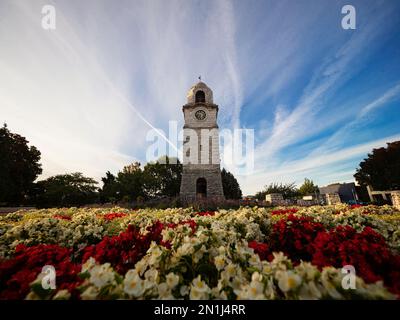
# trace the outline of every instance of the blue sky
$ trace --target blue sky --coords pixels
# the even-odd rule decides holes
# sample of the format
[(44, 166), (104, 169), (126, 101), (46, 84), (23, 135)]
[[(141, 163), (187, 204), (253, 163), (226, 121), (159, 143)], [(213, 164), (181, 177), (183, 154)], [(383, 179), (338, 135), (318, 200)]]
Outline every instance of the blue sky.
[[(284, 1), (230, 1), (226, 0), (192, 1), (77, 1), (40, 1), (0, 0), (0, 121), (7, 122), (11, 130), (23, 135), (42, 151), (43, 177), (59, 173), (80, 171), (99, 180), (108, 169), (115, 173), (125, 165), (136, 160), (145, 163), (147, 147), (146, 134), (153, 127), (168, 131), (168, 121), (176, 120), (182, 126), (182, 109), (188, 89), (195, 83), (199, 74), (214, 92), (214, 100), (220, 106), (219, 121), (220, 128), (244, 128), (255, 129), (255, 171), (251, 174), (237, 176), (245, 195), (254, 193), (270, 182), (301, 182), (307, 176), (320, 185), (336, 182), (353, 181), (353, 175), (358, 164), (372, 148), (400, 139), (400, 2), (395, 0), (367, 1), (298, 0)], [(356, 7), (357, 30), (342, 30), (341, 25), (341, 9), (346, 3)], [(41, 9), (44, 4), (53, 4), (56, 9), (56, 30), (46, 31), (41, 26)]]

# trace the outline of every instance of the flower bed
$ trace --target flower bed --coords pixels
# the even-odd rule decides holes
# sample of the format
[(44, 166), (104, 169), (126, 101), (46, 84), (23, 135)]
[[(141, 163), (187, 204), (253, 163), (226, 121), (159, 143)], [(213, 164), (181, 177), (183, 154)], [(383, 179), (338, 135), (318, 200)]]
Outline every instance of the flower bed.
[[(143, 210), (111, 209), (47, 209), (16, 212), (0, 217), (0, 299), (371, 299), (397, 299), (400, 295), (400, 213), (391, 207), (355, 206), (338, 205), (334, 206), (299, 208), (242, 208), (238, 210), (227, 210), (196, 212), (190, 209)], [(56, 289), (43, 290), (41, 269), (46, 265), (53, 265), (56, 271)], [(341, 268), (346, 265), (353, 265), (356, 272), (356, 289), (346, 289), (342, 287), (343, 274)]]

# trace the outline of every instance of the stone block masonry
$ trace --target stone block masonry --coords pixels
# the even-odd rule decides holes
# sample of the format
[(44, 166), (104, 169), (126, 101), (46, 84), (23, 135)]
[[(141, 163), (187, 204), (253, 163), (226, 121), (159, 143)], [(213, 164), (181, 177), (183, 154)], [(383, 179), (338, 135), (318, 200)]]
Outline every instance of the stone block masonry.
[(400, 190), (398, 191), (392, 191), (391, 194), (392, 201), (393, 207), (394, 207), (398, 210), (400, 211)]
[(180, 196), (182, 200), (189, 201), (200, 199), (224, 199), (221, 173), (220, 168), (219, 139), (219, 134), (217, 122), (218, 106), (213, 103), (213, 94), (211, 89), (203, 82), (199, 82), (190, 89), (187, 96), (187, 104), (182, 109), (184, 114), (183, 161), (183, 167), (180, 191)]

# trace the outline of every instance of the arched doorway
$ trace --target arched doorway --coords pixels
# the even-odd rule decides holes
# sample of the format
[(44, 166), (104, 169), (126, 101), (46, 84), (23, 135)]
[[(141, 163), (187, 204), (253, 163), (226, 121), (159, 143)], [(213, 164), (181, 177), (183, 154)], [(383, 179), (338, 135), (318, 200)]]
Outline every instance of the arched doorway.
[(205, 178), (198, 178), (196, 184), (196, 194), (197, 198), (206, 198), (207, 196), (207, 182)]
[(204, 91), (200, 90), (198, 92), (197, 90), (195, 97), (195, 101), (196, 103), (201, 102), (199, 103), (203, 102), (204, 104), (205, 100), (205, 95)]

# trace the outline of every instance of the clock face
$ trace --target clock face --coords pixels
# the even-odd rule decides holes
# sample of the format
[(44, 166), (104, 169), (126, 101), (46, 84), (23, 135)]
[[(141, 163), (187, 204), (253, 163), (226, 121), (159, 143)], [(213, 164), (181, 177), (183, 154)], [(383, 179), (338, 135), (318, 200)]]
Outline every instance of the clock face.
[(195, 112), (195, 116), (197, 120), (204, 120), (206, 117), (206, 112), (203, 110), (199, 110)]

